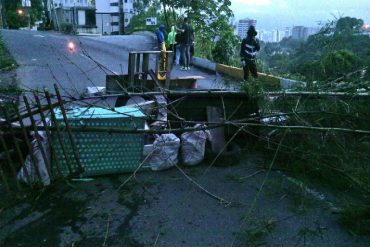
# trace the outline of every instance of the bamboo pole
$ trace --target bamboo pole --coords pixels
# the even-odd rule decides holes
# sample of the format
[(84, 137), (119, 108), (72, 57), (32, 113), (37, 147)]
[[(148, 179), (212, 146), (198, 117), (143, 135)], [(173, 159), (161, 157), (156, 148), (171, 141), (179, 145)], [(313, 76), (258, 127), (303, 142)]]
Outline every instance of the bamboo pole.
[(0, 141), (2, 145), (8, 161), (8, 163), (14, 176), (18, 190), (20, 191), (22, 190), (18, 180), (17, 177), (17, 173), (15, 169), (14, 164), (12, 161), (11, 157), (9, 153), (9, 150), (5, 141), (3, 137), (3, 132), (0, 136)]
[[(19, 120), (20, 128), (24, 136), (29, 152), (30, 158), (31, 156), (32, 161), (31, 163), (34, 168), (37, 177), (40, 183), (42, 183), (42, 180), (41, 175), (39, 169), (37, 165), (37, 160), (33, 152), (33, 147), (28, 135), (26, 128), (24, 125), (23, 120)], [(19, 119), (21, 119), (20, 114), (18, 109), (16, 109), (16, 114)], [(13, 130), (17, 129), (15, 128), (17, 127), (13, 127)], [(24, 169), (27, 169), (25, 166)]]
[[(44, 89), (45, 97), (46, 97), (48, 105), (50, 111), (51, 117), (53, 124), (56, 127), (52, 127), (48, 128), (51, 130), (55, 130), (57, 134), (57, 137), (61, 146), (62, 150), (67, 166), (67, 168), (70, 174), (74, 173), (73, 172), (70, 159), (66, 148), (63, 135), (60, 130), (59, 125), (54, 112), (53, 105), (51, 104), (51, 100), (50, 95), (47, 89), (45, 87)], [(58, 105), (59, 107), (59, 103), (58, 101)]]
[[(349, 133), (357, 134), (370, 135), (370, 130), (353, 129), (330, 127), (316, 127), (304, 126), (272, 125), (255, 123), (249, 122), (227, 121), (219, 124), (207, 122), (208, 126), (199, 128), (181, 128), (171, 129), (155, 130), (137, 129), (115, 128), (89, 127), (70, 127), (70, 131), (83, 132), (97, 132), (120, 133), (124, 133), (147, 134), (160, 134), (173, 133), (180, 134), (186, 132), (196, 131), (201, 130), (207, 130), (212, 129), (223, 126), (243, 126), (267, 128), (280, 129), (301, 130), (314, 131), (325, 132), (329, 131)], [(200, 123), (205, 123), (203, 122), (189, 121), (185, 121), (185, 123), (193, 124)], [(40, 130), (45, 130), (45, 128), (40, 126), (36, 128)], [(51, 130), (55, 130), (55, 128), (50, 128)], [(14, 128), (15, 130), (18, 128)]]
[[(35, 134), (36, 139), (39, 150), (40, 149), (42, 157), (45, 163), (46, 167), (48, 173), (50, 178), (52, 178), (51, 169), (50, 163), (48, 158), (47, 157), (46, 153), (42, 144), (40, 134), (39, 136), (38, 131), (36, 123), (34, 118), (33, 115), (30, 115), (31, 125)], [(24, 94), (23, 98), (26, 108), (29, 113), (31, 113), (31, 110), (30, 105), (28, 101), (28, 99)], [(44, 128), (46, 127), (44, 126), (43, 126)]]
[[(56, 155), (55, 150), (52, 144), (52, 138), (48, 124), (46, 121), (46, 119), (43, 111), (41, 111), (41, 107), (42, 107), (40, 100), (37, 94), (35, 93), (33, 94), (36, 101), (36, 103), (40, 111), (40, 115), (42, 122), (45, 127), (46, 137), (47, 135), (48, 140), (48, 144), (53, 158), (49, 160), (54, 160), (59, 177), (60, 176), (62, 175), (60, 168), (60, 165), (58, 159)], [(52, 167), (51, 168), (52, 170)]]
[(5, 188), (9, 195), (11, 195), (11, 191), (5, 175), (1, 166), (0, 167), (0, 176), (3, 182)]
[[(32, 115), (39, 114), (40, 112), (40, 110), (38, 109), (34, 110), (32, 110), (31, 113), (27, 112), (23, 114), (19, 113), (17, 117), (14, 117), (10, 119), (10, 122), (16, 122), (21, 121), (26, 118), (31, 116)], [(49, 109), (45, 107), (42, 107), (41, 109), (42, 111), (46, 111)], [(53, 107), (57, 106), (57, 103), (55, 103), (54, 102)], [(0, 123), (0, 127), (2, 124), (3, 123)], [(77, 100), (76, 98), (75, 100)]]
[[(10, 118), (8, 113), (6, 109), (5, 108), (1, 110), (3, 110), (5, 117), (6, 120), (9, 125), (8, 126), (10, 130), (11, 135), (14, 142), (14, 145), (16, 149), (19, 161), (22, 168), (25, 164), (25, 160), (23, 158), (23, 154), (19, 146), (18, 141), (16, 137), (15, 133), (9, 120)], [(27, 181), (31, 188), (33, 187), (28, 171), (24, 166), (24, 170), (26, 177)]]
[(79, 172), (83, 172), (83, 170), (82, 166), (80, 162), (80, 157), (75, 141), (71, 131), (66, 113), (61, 96), (59, 92), (59, 90), (56, 84), (54, 84), (55, 91), (57, 96), (57, 98), (60, 104), (60, 107), (63, 117), (67, 131), (71, 144), (74, 155), (77, 163), (78, 171)]

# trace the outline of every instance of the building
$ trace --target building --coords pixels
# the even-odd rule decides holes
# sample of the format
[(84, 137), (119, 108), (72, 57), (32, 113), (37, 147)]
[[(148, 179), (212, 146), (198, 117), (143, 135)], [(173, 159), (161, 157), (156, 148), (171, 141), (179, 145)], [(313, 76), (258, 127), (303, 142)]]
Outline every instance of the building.
[(238, 25), (238, 30), (237, 34), (242, 38), (245, 38), (247, 36), (247, 32), (250, 26), (256, 26), (257, 21), (252, 19), (246, 18), (247, 19), (243, 19), (239, 20)]
[(96, 0), (96, 18), (97, 22), (98, 32), (102, 34), (125, 34), (125, 29), (134, 15), (134, 9), (133, 4), (134, 0)]
[(286, 37), (287, 38), (292, 36), (292, 31), (291, 33), (292, 29), (289, 27), (285, 27), (284, 37)]
[(307, 28), (303, 26), (294, 26), (292, 29), (292, 39), (297, 40), (307, 40), (305, 39), (309, 36), (307, 36)]
[(319, 30), (319, 28), (308, 27), (300, 26), (294, 26), (292, 29), (292, 39), (298, 40), (305, 41), (309, 38), (308, 37), (318, 32)]
[(72, 31), (77, 34), (80, 33), (97, 33), (96, 20), (96, 15), (95, 0), (49, 0), (48, 5), (49, 16), (50, 16), (54, 23), (54, 27), (56, 30), (70, 32), (68, 31)]
[(277, 43), (281, 41), (284, 38), (283, 33), (284, 35), (283, 31), (276, 29), (272, 31), (272, 38), (271, 42), (273, 42)]

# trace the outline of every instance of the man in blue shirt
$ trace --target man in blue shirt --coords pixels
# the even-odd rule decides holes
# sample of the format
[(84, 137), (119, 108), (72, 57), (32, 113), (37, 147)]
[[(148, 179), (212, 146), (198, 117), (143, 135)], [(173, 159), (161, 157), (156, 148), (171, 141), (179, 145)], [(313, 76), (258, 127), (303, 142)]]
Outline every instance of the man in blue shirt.
[(156, 31), (156, 33), (158, 44), (158, 49), (161, 50), (162, 48), (162, 46), (164, 42), (164, 35), (165, 25), (161, 24)]

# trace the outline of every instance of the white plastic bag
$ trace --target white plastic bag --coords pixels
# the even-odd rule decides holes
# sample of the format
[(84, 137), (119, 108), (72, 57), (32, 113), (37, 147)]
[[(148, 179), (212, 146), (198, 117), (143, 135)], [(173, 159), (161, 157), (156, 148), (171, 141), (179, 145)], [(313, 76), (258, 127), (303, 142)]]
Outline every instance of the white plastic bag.
[(153, 151), (149, 155), (151, 156), (147, 158), (147, 163), (153, 171), (159, 171), (167, 169), (174, 166), (178, 163), (178, 153), (180, 145), (180, 139), (173, 134), (163, 134), (158, 136), (157, 136), (153, 144)]
[[(181, 135), (181, 154), (182, 160), (184, 165), (193, 166), (198, 164), (202, 162), (204, 158), (206, 141), (210, 136), (210, 134), (208, 130), (204, 131), (205, 130), (198, 130), (200, 131), (186, 132)], [(198, 124), (194, 128), (202, 127), (202, 125)]]

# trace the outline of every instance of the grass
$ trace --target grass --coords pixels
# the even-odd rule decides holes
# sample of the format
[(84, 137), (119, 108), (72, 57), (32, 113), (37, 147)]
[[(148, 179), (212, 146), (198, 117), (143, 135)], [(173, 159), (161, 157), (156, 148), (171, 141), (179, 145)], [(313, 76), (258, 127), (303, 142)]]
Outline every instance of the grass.
[(247, 225), (244, 229), (237, 233), (237, 237), (238, 237), (240, 243), (246, 244), (246, 246), (266, 246), (267, 243), (266, 238), (271, 234), (275, 227), (277, 222), (276, 219), (270, 217), (268, 218), (251, 218), (253, 217), (246, 219)]
[[(16, 68), (16, 63), (7, 50), (4, 43), (0, 31), (0, 95), (10, 96), (12, 98), (18, 98), (21, 92), (15, 80), (15, 76), (12, 75), (12, 71), (10, 75), (6, 74)], [(17, 107), (17, 104), (13, 104), (13, 102), (5, 97), (2, 102), (2, 104), (9, 112), (11, 115), (14, 111), (14, 107)], [(6, 75), (3, 78), (2, 74), (5, 70)], [(2, 116), (2, 112), (0, 110), (0, 116)]]
[(346, 207), (343, 212), (341, 216), (340, 222), (345, 228), (349, 229), (350, 232), (355, 235), (370, 235), (370, 206), (368, 205), (351, 204)]
[(6, 48), (0, 32), (0, 70), (10, 70), (16, 67), (16, 62), (10, 56)]
[[(276, 130), (274, 134), (269, 137), (269, 145), (263, 137), (256, 146), (268, 156), (275, 153), (281, 138), (285, 135), (274, 168), (283, 170), (291, 176), (305, 182), (318, 185), (337, 197), (338, 207), (345, 207), (342, 216), (342, 225), (355, 234), (370, 234), (369, 228), (365, 223), (369, 225), (370, 219), (369, 209), (362, 205), (370, 205), (370, 197), (368, 196), (370, 188), (370, 168), (369, 164), (370, 156), (370, 135), (353, 134), (334, 131), (317, 132), (301, 130), (297, 131), (288, 130), (284, 135), (286, 130)], [(369, 130), (370, 108), (368, 99), (356, 99), (328, 98), (324, 99), (306, 98), (290, 98), (282, 96), (273, 100), (260, 98), (260, 115), (267, 115), (276, 112), (284, 112), (288, 115), (287, 125), (296, 126), (309, 126), (335, 128), (343, 128), (357, 130)], [(306, 212), (308, 201), (298, 193), (295, 197), (294, 193), (291, 198), (296, 198), (296, 204), (301, 213)], [(245, 83), (241, 89), (250, 94), (258, 94), (263, 96), (264, 91), (251, 83)], [(262, 135), (270, 133), (272, 129), (262, 129)], [(352, 203), (351, 207), (346, 207), (348, 200)]]

